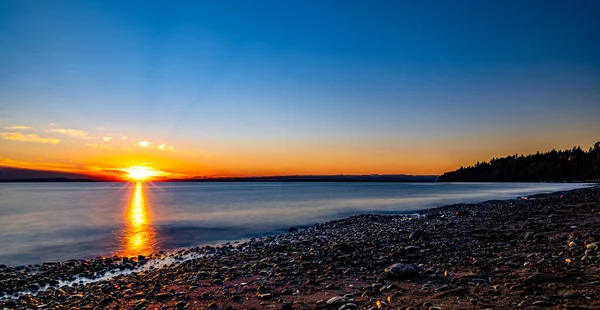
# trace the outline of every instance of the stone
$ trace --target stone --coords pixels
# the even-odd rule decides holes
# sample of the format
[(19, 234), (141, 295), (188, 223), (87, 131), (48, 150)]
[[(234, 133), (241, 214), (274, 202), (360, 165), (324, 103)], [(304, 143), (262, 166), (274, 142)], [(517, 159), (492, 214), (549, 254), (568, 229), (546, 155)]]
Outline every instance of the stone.
[(412, 277), (418, 275), (420, 269), (411, 265), (399, 263), (397, 263), (387, 267), (384, 271), (385, 273), (389, 278), (400, 279)]
[(409, 238), (410, 239), (417, 240), (421, 238), (423, 236), (423, 232), (418, 230), (413, 231), (410, 235)]
[(345, 303), (349, 300), (347, 298), (340, 296), (337, 296), (333, 297), (328, 300), (327, 300), (326, 304), (331, 305), (338, 305), (344, 303)]
[(356, 304), (352, 303), (346, 303), (346, 304), (339, 308), (339, 310), (356, 310), (360, 309)]
[(160, 293), (155, 295), (155, 299), (158, 301), (165, 301), (171, 299), (171, 295), (167, 293)]
[(418, 252), (420, 249), (420, 247), (412, 245), (408, 246), (407, 247), (406, 245), (405, 250), (410, 253)]
[(532, 305), (542, 307), (551, 307), (557, 305), (554, 303), (549, 301), (543, 300), (539, 300), (541, 301), (536, 301), (532, 303)]
[(273, 296), (273, 295), (269, 293), (265, 293), (263, 294), (258, 294), (256, 295), (260, 298), (259, 299), (263, 300), (267, 300), (272, 298)]

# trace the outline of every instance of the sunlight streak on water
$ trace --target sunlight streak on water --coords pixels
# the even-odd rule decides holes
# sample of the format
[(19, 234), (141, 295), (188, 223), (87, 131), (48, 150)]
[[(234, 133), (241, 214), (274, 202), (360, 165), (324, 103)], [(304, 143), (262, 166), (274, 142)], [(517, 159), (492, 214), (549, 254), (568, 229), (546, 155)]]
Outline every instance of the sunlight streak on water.
[(151, 211), (145, 199), (144, 186), (143, 182), (137, 182), (134, 189), (126, 214), (126, 227), (123, 232), (122, 245), (122, 250), (116, 254), (123, 256), (127, 256), (146, 255), (156, 250), (156, 232), (152, 224)]

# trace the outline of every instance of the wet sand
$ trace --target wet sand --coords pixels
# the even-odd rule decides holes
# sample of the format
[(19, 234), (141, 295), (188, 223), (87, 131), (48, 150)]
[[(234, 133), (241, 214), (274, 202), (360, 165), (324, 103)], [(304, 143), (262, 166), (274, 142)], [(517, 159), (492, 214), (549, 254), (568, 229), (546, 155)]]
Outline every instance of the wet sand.
[(0, 266), (0, 308), (33, 309), (252, 309), (368, 309), (372, 308), (407, 309), (600, 309), (600, 187), (543, 195), (536, 195), (521, 199), (446, 206), (403, 216), (362, 215), (315, 225), (285, 234), (215, 247), (206, 246), (131, 258), (117, 257), (79, 260), (22, 267)]

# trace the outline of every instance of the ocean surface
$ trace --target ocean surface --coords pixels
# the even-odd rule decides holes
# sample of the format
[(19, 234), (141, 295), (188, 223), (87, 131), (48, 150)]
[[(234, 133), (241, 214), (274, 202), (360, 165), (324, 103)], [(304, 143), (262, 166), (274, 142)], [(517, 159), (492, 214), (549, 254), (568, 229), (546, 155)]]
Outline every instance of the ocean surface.
[(584, 184), (528, 183), (147, 183), (0, 183), (0, 264), (13, 266), (102, 256), (147, 254), (152, 251), (165, 250), (244, 239), (283, 232), (293, 226), (299, 227), (364, 213), (394, 214), (409, 213), (422, 209), (463, 202), (478, 202), (493, 199), (510, 199), (532, 194), (567, 190), (584, 186)]

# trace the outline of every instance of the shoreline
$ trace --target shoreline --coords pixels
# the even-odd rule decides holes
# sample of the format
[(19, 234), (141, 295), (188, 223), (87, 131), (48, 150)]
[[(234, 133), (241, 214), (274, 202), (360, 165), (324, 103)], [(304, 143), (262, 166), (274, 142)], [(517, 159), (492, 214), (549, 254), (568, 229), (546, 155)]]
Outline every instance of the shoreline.
[[(199, 247), (156, 253), (146, 257), (133, 258), (113, 257), (40, 264), (38, 268), (0, 266), (0, 291), (0, 307), (27, 308), (40, 303), (49, 307), (93, 307), (114, 308), (125, 305), (135, 308), (158, 308), (166, 306), (195, 309), (207, 307), (309, 309), (315, 308), (350, 309), (391, 306), (414, 307), (422, 309), (438, 306), (445, 309), (462, 308), (514, 308), (533, 298), (519, 307), (559, 306), (565, 298), (574, 306), (600, 307), (598, 292), (600, 282), (597, 247), (586, 254), (588, 245), (599, 241), (600, 231), (589, 224), (600, 217), (600, 188), (596, 185), (571, 191), (531, 195), (528, 199), (494, 200), (471, 204), (456, 204), (418, 211), (418, 216), (364, 214), (314, 225), (289, 233), (252, 239), (238, 243)], [(576, 287), (581, 294), (571, 293), (558, 297), (542, 295), (550, 289), (541, 287), (536, 282), (554, 285), (554, 294), (568, 279), (558, 280), (546, 277), (561, 271), (566, 278), (570, 275), (590, 278), (587, 284)], [(384, 270), (395, 263), (407, 264), (417, 268), (413, 274), (397, 277)], [(584, 225), (567, 225), (569, 212), (554, 206), (568, 205), (572, 211), (589, 208), (594, 212), (577, 214)], [(541, 280), (516, 279), (510, 286), (497, 279), (512, 277), (522, 278), (521, 272)], [(79, 283), (80, 279), (102, 277), (98, 280)], [(523, 258), (516, 254), (515, 249), (527, 252)], [(510, 262), (510, 257), (519, 257), (524, 262)], [(573, 260), (568, 254), (584, 254)], [(590, 267), (588, 271), (579, 270), (579, 265)], [(483, 297), (484, 303), (468, 297)], [(541, 225), (529, 219), (539, 217)], [(498, 293), (513, 295), (502, 299)], [(495, 269), (508, 269), (499, 275)], [(24, 291), (37, 292), (34, 297)]]
[[(383, 214), (387, 215), (408, 214), (445, 205), (460, 203), (476, 203), (493, 199), (499, 200), (510, 199), (542, 192), (547, 193), (585, 187), (586, 183), (558, 184), (554, 183), (510, 184), (499, 183), (465, 184), (412, 183), (392, 184), (386, 183), (357, 185), (336, 183), (324, 184), (283, 183), (279, 184), (210, 184), (161, 183), (142, 187), (146, 213), (150, 220), (148, 246), (138, 250), (128, 251), (130, 247), (126, 242), (132, 223), (131, 212), (136, 183), (113, 183), (93, 184), (89, 186), (64, 184), (50, 185), (39, 184), (21, 185), (6, 188), (8, 195), (6, 201), (2, 201), (0, 209), (10, 210), (21, 201), (10, 198), (19, 192), (30, 193), (22, 202), (29, 201), (22, 209), (0, 220), (7, 238), (0, 238), (5, 246), (0, 253), (0, 264), (12, 266), (29, 265), (78, 259), (128, 255), (147, 254), (161, 250), (168, 251), (197, 246), (214, 245), (260, 237), (276, 235), (288, 231), (289, 227), (303, 227), (360, 214)], [(249, 200), (234, 198), (238, 195), (213, 196), (207, 201), (200, 197), (202, 192), (224, 192), (241, 194), (256, 193)], [(51, 211), (54, 207), (59, 212), (43, 220), (15, 215), (44, 210)], [(112, 198), (110, 204), (102, 203), (103, 199), (88, 188), (101, 190)], [(157, 216), (171, 211), (172, 205), (184, 208), (169, 217)], [(81, 214), (90, 224), (80, 223), (74, 214)], [(46, 194), (55, 192), (55, 199), (46, 201)], [(195, 189), (185, 189), (183, 196), (177, 193), (183, 187)], [(27, 225), (34, 225), (36, 233), (29, 229)], [(170, 203), (161, 203), (161, 199), (170, 199)], [(100, 212), (93, 219), (88, 215)], [(194, 212), (188, 216), (179, 216), (188, 212)], [(74, 190), (78, 193), (73, 195), (67, 194)], [(228, 210), (220, 210), (220, 205)]]

